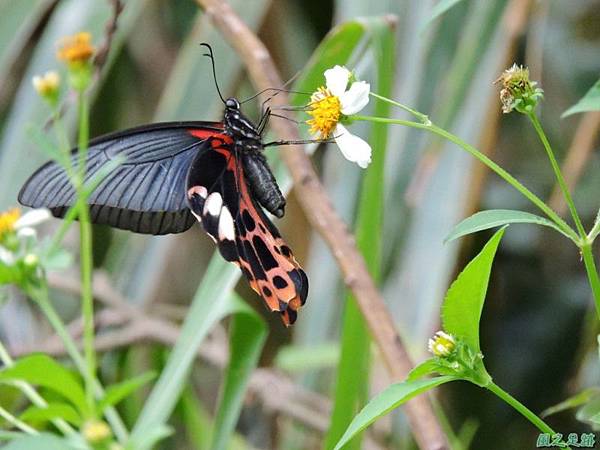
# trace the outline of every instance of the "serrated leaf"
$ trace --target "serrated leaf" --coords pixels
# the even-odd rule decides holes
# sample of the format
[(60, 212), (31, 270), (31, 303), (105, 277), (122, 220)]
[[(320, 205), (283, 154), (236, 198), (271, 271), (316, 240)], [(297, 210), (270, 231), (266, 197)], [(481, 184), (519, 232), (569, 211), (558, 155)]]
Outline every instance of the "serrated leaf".
[(42, 386), (55, 392), (71, 402), (82, 415), (86, 417), (88, 410), (85, 394), (83, 389), (80, 383), (73, 374), (48, 356), (43, 354), (35, 354), (16, 361), (14, 365), (0, 371), (0, 382), (20, 380), (28, 382), (32, 384)]
[(106, 388), (104, 396), (98, 403), (97, 409), (101, 412), (108, 407), (115, 405), (145, 384), (155, 378), (156, 374), (153, 372), (148, 372), (141, 375), (110, 386)]
[(438, 363), (434, 358), (431, 358), (426, 360), (419, 364), (410, 371), (407, 378), (408, 381), (413, 381), (422, 378), (426, 376), (437, 372), (440, 367)]
[(537, 215), (522, 211), (498, 209), (496, 210), (488, 210), (479, 212), (465, 219), (455, 226), (445, 239), (444, 242), (448, 242), (463, 236), (480, 231), (505, 225), (517, 223), (528, 223), (540, 225), (552, 228), (559, 232), (570, 239), (570, 237), (566, 234), (553, 222)]
[(564, 112), (560, 117), (563, 118), (577, 113), (593, 111), (600, 111), (600, 80), (598, 80), (579, 101)]
[(380, 417), (386, 414), (414, 397), (435, 387), (448, 382), (457, 380), (457, 378), (452, 376), (442, 376), (435, 378), (407, 381), (392, 385), (372, 399), (355, 417), (341, 438), (337, 443), (334, 450), (340, 449), (358, 433), (359, 433)]
[(487, 290), (492, 264), (500, 241), (505, 231), (505, 227), (495, 233), (481, 251), (463, 270), (449, 288), (442, 307), (442, 323), (445, 331), (461, 339), (475, 352), (480, 352), (479, 333), (479, 323)]
[(28, 408), (20, 415), (20, 419), (27, 423), (31, 423), (36, 425), (43, 424), (54, 419), (58, 419), (61, 418), (66, 421), (77, 427), (81, 426), (82, 418), (78, 412), (70, 405), (65, 403), (54, 402), (48, 404), (47, 407), (32, 406)]

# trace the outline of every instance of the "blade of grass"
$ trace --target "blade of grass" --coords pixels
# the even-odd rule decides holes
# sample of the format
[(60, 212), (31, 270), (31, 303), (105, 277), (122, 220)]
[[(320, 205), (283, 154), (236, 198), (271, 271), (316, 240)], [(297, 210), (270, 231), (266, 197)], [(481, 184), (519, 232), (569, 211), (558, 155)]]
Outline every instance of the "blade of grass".
[(225, 373), (225, 378), (215, 422), (211, 450), (223, 450), (230, 447), (229, 442), (240, 414), (245, 392), (250, 376), (257, 365), (267, 334), (267, 329), (265, 323), (260, 316), (238, 297), (234, 295), (234, 300), (237, 304), (238, 311), (243, 313), (234, 315), (230, 330), (230, 361)]
[[(330, 426), (325, 440), (327, 449), (333, 448), (360, 407), (366, 400), (368, 392), (370, 357), (370, 338), (368, 330), (354, 297), (348, 295), (344, 316), (341, 343), (341, 355), (338, 370), (333, 412)], [(373, 149), (373, 157), (371, 165), (365, 173), (359, 206), (356, 230), (357, 245), (364, 257), (370, 272), (377, 283), (380, 279), (381, 265), (384, 188), (385, 152), (387, 144), (387, 127), (373, 124), (370, 142)], [(374, 51), (377, 69), (377, 80), (376, 91), (385, 96), (390, 96), (393, 83), (394, 58), (389, 56), (394, 54), (393, 27), (385, 19), (371, 19), (372, 41), (371, 45)], [(390, 105), (378, 101), (375, 106), (375, 113), (388, 117)], [(347, 446), (348, 449), (361, 449), (361, 435), (357, 434)]]
[[(295, 326), (294, 342), (304, 347), (318, 345), (334, 337), (335, 330), (332, 330), (331, 324), (339, 314), (336, 304), (327, 300), (338, 297), (341, 292), (338, 269), (327, 245), (321, 239), (313, 239), (308, 253), (309, 257), (305, 262), (305, 267), (310, 278), (311, 290), (319, 291), (320, 295), (310, 299), (302, 310), (302, 318)], [(356, 58), (357, 48), (365, 38), (367, 30), (364, 24), (354, 21), (341, 24), (330, 31), (315, 52), (309, 65), (319, 64), (313, 71), (314, 78), (304, 80), (300, 85), (300, 90), (306, 89), (309, 91), (323, 83), (323, 71), (334, 65), (349, 65), (351, 60)], [(357, 185), (360, 174), (350, 172), (348, 165), (340, 167), (338, 154), (328, 152), (323, 157), (323, 169), (322, 173), (325, 185), (338, 212), (350, 224), (355, 210)], [(305, 380), (308, 385), (322, 380), (317, 378), (317, 374), (309, 374)], [(359, 168), (351, 168), (358, 172)]]
[[(228, 315), (250, 315), (253, 324), (252, 331), (243, 326), (248, 353), (243, 359), (237, 354), (239, 342), (238, 328), (231, 333), (235, 340), (232, 352), (236, 359), (232, 364), (225, 376), (224, 399), (218, 413), (222, 415), (215, 428), (216, 442), (225, 444), (235, 424), (249, 374), (256, 364), (259, 352), (266, 333), (264, 327), (256, 317), (256, 313), (238, 299), (230, 294), (237, 279), (230, 271), (226, 270), (228, 263), (221, 259), (214, 259), (210, 265), (194, 299), (182, 328), (180, 336), (159, 379), (148, 398), (132, 431), (130, 447), (137, 449), (148, 448), (141, 446), (155, 443), (145, 441), (146, 434), (166, 424), (186, 383), (187, 376), (196, 357), (197, 349), (204, 338), (214, 325)], [(222, 287), (220, 291), (214, 293), (213, 282)], [(234, 322), (242, 319), (234, 318)]]

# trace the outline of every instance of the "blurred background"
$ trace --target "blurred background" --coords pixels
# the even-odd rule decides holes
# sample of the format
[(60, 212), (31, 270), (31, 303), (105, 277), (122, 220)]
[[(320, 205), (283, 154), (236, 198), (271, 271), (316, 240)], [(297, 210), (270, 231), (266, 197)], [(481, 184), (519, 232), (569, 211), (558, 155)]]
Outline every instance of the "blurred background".
[[(514, 62), (525, 65), (546, 93), (539, 114), (560, 161), (569, 160), (568, 178), (585, 225), (589, 228), (600, 204), (600, 161), (597, 155), (599, 112), (559, 117), (597, 81), (600, 70), (600, 0), (463, 0), (432, 20), (438, 2), (430, 0), (230, 0), (231, 5), (264, 40), (286, 80), (302, 69), (315, 48), (335, 24), (362, 16), (395, 15), (394, 98), (430, 115), (433, 121), (481, 149), (564, 215), (565, 207), (555, 194), (554, 177), (539, 141), (523, 115), (502, 115), (495, 79)], [(514, 190), (454, 146), (415, 130), (392, 126), (387, 149), (381, 290), (415, 361), (426, 357), (426, 339), (439, 328), (439, 307), (449, 283), (490, 237), (487, 231), (445, 245), (443, 240), (457, 222), (478, 210), (498, 208), (536, 211)], [(486, 364), (495, 381), (537, 413), (597, 381), (596, 336), (598, 330), (584, 270), (575, 247), (552, 229), (515, 224), (507, 230), (494, 265), (481, 327)], [(250, 385), (234, 445), (238, 448), (273, 449), (319, 449), (328, 424), (338, 356), (344, 289), (340, 274), (326, 245), (311, 229), (291, 190), (285, 218), (276, 223), (309, 275), (312, 291), (296, 325), (287, 331), (242, 281), (235, 289), (265, 318), (270, 331), (260, 364)], [(239, 59), (192, 0), (126, 0), (108, 62), (94, 85), (91, 136), (156, 120), (219, 120), (223, 109), (214, 87), (210, 66), (197, 44), (208, 41), (215, 50), (219, 83), (224, 94), (245, 98), (255, 93)], [(215, 247), (199, 227), (178, 236), (148, 237), (95, 226), (95, 261), (100, 304), (116, 296), (149, 315), (167, 320), (175, 334), (146, 332), (131, 336), (125, 319), (99, 315), (99, 346), (104, 345), (101, 370), (103, 380), (115, 380), (153, 367), (159, 371)], [(31, 86), (31, 77), (56, 67), (55, 42), (62, 36), (89, 29), (99, 44), (112, 11), (111, 2), (98, 0), (0, 0), (0, 210), (16, 205), (16, 195), (24, 180), (46, 158), (30, 140), (29, 126), (44, 127), (49, 113)], [(465, 449), (534, 449), (537, 431), (496, 398), (471, 385), (456, 382), (437, 391), (444, 417)], [(202, 423), (209, 423), (226, 354), (226, 321), (214, 330), (206, 342), (170, 424), (180, 431), (160, 445), (165, 449), (202, 448)], [(362, 172), (332, 147), (320, 146), (312, 157), (336, 208), (350, 226), (354, 223)], [(0, 310), (0, 337), (16, 355), (38, 349), (50, 333), (43, 319), (16, 291), (9, 291)], [(368, 433), (363, 448), (414, 448), (400, 412), (378, 422)], [(67, 321), (76, 320), (80, 306), (72, 288), (78, 272), (74, 269), (50, 275), (57, 307)], [(564, 433), (590, 431), (570, 411), (548, 418), (550, 425)], [(371, 392), (376, 394), (390, 382), (374, 351)], [(120, 411), (132, 424), (145, 394), (141, 393), (125, 401)], [(357, 61), (356, 70), (364, 80), (375, 81), (369, 59)], [(74, 99), (66, 97), (66, 120), (73, 125)], [(245, 112), (256, 119), (259, 106), (248, 103)], [(78, 239), (74, 229), (66, 241), (75, 251)]]

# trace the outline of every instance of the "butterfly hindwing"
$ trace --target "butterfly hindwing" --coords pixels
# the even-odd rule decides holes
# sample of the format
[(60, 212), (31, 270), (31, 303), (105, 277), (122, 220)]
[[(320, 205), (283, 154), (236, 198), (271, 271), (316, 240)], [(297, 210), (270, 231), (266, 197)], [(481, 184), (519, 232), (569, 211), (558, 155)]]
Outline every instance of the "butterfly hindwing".
[[(180, 122), (156, 124), (107, 135), (90, 142), (86, 162), (86, 180), (92, 179), (106, 164), (118, 157), (125, 160), (103, 179), (88, 199), (92, 222), (143, 233), (152, 234), (178, 233), (187, 230), (195, 221), (188, 208), (185, 196), (186, 188), (186, 177), (191, 163), (207, 138), (222, 131), (222, 123)], [(19, 193), (19, 201), (24, 205), (36, 208), (47, 207), (57, 217), (64, 217), (68, 208), (75, 203), (76, 193), (65, 170), (55, 162), (48, 162), (30, 177)], [(71, 158), (72, 166), (76, 167), (78, 154), (74, 151)]]
[[(279, 312), (285, 325), (291, 325), (296, 319), (297, 311), (305, 302), (308, 290), (308, 279), (294, 258), (289, 247), (285, 244), (276, 228), (257, 204), (249, 190), (242, 163), (233, 150), (232, 142), (228, 136), (215, 137), (209, 140), (212, 151), (199, 153), (190, 167), (188, 178), (188, 200), (193, 213), (202, 224), (205, 230), (216, 242), (221, 253), (225, 259), (238, 265), (252, 287), (263, 299), (270, 310)], [(215, 169), (210, 173), (202, 169), (208, 165)]]

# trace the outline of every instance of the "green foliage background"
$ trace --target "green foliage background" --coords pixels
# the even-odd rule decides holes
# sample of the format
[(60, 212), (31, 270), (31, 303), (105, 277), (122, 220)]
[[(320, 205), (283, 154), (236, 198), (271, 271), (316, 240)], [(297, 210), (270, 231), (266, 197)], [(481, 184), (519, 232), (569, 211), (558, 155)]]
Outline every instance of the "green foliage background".
[[(562, 161), (582, 116), (577, 114), (561, 119), (561, 114), (596, 83), (600, 69), (600, 1), (462, 1), (456, 2), (363, 0), (231, 0), (231, 5), (264, 40), (286, 79), (303, 69), (318, 43), (335, 24), (367, 16), (396, 15), (393, 51), (383, 62), (394, 66), (394, 72), (381, 75), (382, 60), (371, 50), (346, 62), (379, 93), (389, 83), (393, 98), (429, 114), (433, 120), (489, 154), (544, 199), (552, 192), (554, 181), (541, 146), (523, 116), (501, 116), (495, 78), (514, 61), (527, 65), (547, 94), (540, 110), (544, 126)], [(227, 448), (319, 449), (327, 429), (337, 378), (353, 376), (352, 364), (337, 374), (346, 291), (328, 248), (311, 230), (291, 191), (286, 218), (277, 224), (307, 270), (311, 285), (308, 302), (294, 328), (286, 331), (243, 282), (230, 278), (224, 264), (214, 260), (206, 271), (215, 247), (198, 228), (179, 236), (145, 237), (99, 227), (94, 228), (95, 264), (131, 305), (177, 324), (193, 314), (187, 309), (201, 281), (197, 295), (222, 300), (224, 311), (210, 310), (216, 321), (235, 310), (243, 313), (219, 323), (202, 345), (206, 353), (215, 350), (225, 359), (224, 327), (230, 329), (232, 350), (245, 343), (244, 326), (251, 328), (255, 342), (261, 343), (263, 326), (246, 304), (263, 317), (269, 331), (259, 362), (259, 374), (279, 374), (317, 396), (313, 408), (319, 412), (302, 416), (291, 395), (269, 385), (260, 396), (254, 386), (243, 406), (235, 440)], [(374, 197), (360, 198), (361, 185), (369, 183), (366, 173), (346, 162), (334, 147), (317, 149), (313, 158), (337, 210), (350, 225), (378, 228), (364, 216), (383, 190), (383, 231), (372, 239), (382, 247), (377, 272), (387, 302), (415, 360), (424, 359), (427, 338), (440, 327), (439, 308), (450, 281), (491, 235), (490, 231), (444, 244), (444, 238), (463, 217), (482, 209), (529, 209), (517, 193), (495, 176), (487, 176), (468, 155), (417, 130), (391, 126), (387, 135), (383, 185), (368, 190)], [(481, 326), (481, 346), (494, 379), (537, 413), (596, 381), (595, 322), (583, 266), (569, 242), (549, 228), (515, 224), (507, 230), (497, 254)], [(218, 120), (223, 107), (215, 92), (209, 64), (197, 44), (209, 41), (216, 54), (219, 83), (225, 94), (245, 98), (255, 93), (238, 58), (193, 1), (126, 0), (109, 61), (93, 94), (91, 136), (156, 120)], [(98, 42), (111, 12), (109, 2), (94, 0), (0, 0), (0, 210), (14, 205), (21, 183), (45, 159), (26, 132), (31, 124), (43, 126), (49, 115), (31, 86), (31, 77), (54, 67), (55, 42), (62, 36), (89, 29)], [(466, 383), (451, 383), (438, 390), (445, 421), (462, 447), (493, 449), (532, 447), (537, 432), (523, 418), (491, 396)], [(213, 423), (231, 420), (214, 410), (224, 372), (201, 356), (190, 374), (180, 373), (182, 393), (169, 423), (176, 431), (159, 448), (208, 448)], [(100, 376), (106, 385), (151, 370), (161, 373), (170, 349), (164, 342), (146, 340), (102, 353)], [(34, 348), (48, 336), (50, 330), (25, 300), (12, 291), (0, 310), (0, 337), (11, 350)], [(594, 151), (573, 194), (585, 224), (590, 224), (599, 208), (600, 161)], [(362, 448), (411, 448), (409, 433), (401, 412), (367, 432)], [(61, 289), (52, 293), (57, 307), (67, 322), (78, 315), (79, 298)], [(371, 366), (367, 389), (373, 395), (390, 383), (375, 354), (366, 363)], [(130, 427), (138, 419), (147, 391), (125, 400), (120, 409)], [(588, 430), (568, 412), (551, 417), (547, 422), (563, 432)], [(0, 387), (0, 403), (8, 405), (18, 401), (13, 390)], [(195, 357), (195, 337), (180, 347), (189, 359)], [(268, 403), (269, 395), (291, 402), (288, 409)], [(378, 133), (356, 123), (353, 129), (366, 138)], [(361, 248), (372, 250), (362, 227), (358, 234)], [(306, 90), (319, 81), (317, 70), (306, 80)], [(245, 112), (257, 118), (258, 105), (246, 104)], [(73, 101), (67, 103), (67, 119), (73, 121)], [(325, 58), (317, 61), (324, 69), (335, 62)], [(211, 292), (218, 281), (228, 289)], [(73, 233), (68, 242), (76, 249), (77, 236)], [(444, 12), (440, 5), (457, 3)], [(235, 382), (227, 392), (235, 397)]]

